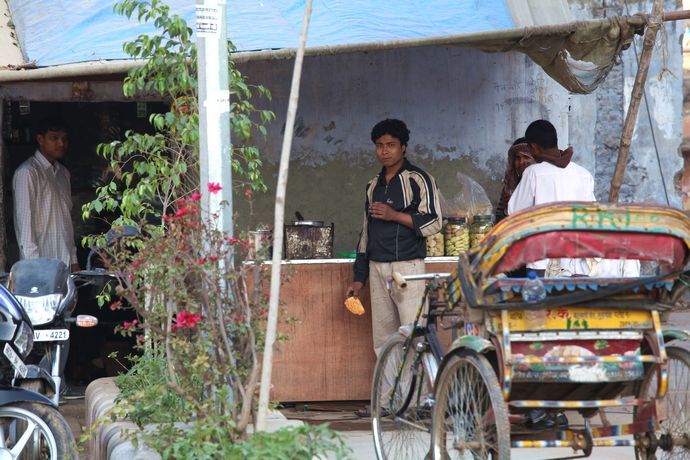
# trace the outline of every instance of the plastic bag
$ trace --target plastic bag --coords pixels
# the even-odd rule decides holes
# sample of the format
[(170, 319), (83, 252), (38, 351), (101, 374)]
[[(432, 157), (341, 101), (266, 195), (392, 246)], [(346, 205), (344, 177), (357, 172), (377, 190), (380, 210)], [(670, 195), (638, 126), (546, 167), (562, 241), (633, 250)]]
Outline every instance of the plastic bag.
[(469, 219), (473, 216), (480, 215), (492, 215), (494, 210), (486, 192), (480, 184), (470, 177), (462, 173), (458, 172), (456, 176), (457, 179), (448, 198), (441, 194), (440, 197), (442, 213), (444, 218), (452, 218), (463, 217)]

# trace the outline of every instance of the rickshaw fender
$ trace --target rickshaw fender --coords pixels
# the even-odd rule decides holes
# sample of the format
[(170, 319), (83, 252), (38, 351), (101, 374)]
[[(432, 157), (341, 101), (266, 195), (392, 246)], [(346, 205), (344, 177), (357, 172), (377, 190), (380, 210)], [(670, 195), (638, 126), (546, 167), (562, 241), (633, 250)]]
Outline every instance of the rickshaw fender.
[(441, 363), (437, 372), (437, 378), (440, 376), (450, 358), (456, 351), (469, 350), (477, 354), (484, 355), (488, 358), (492, 366), (498, 372), (496, 364), (496, 348), (490, 341), (481, 337), (466, 335), (458, 338), (451, 344)]
[(681, 330), (677, 329), (663, 329), (662, 332), (664, 343), (667, 343), (673, 340), (682, 340), (686, 341), (690, 340), (690, 331)]
[(481, 354), (495, 350), (494, 346), (489, 340), (476, 336), (467, 335), (458, 338), (454, 341), (449, 348), (449, 353), (459, 349), (469, 349), (479, 354)]

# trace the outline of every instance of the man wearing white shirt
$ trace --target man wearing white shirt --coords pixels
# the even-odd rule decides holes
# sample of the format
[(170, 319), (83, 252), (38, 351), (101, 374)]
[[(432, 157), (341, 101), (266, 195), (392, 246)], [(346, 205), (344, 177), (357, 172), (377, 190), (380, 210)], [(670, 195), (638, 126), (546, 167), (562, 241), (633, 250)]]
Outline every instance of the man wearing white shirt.
[[(537, 120), (530, 124), (525, 133), (526, 142), (532, 147), (536, 163), (526, 168), (519, 183), (509, 201), (507, 211), (509, 215), (526, 208), (547, 203), (565, 201), (580, 201), (591, 202), (596, 201), (594, 193), (594, 179), (589, 171), (570, 160), (574, 152), (571, 147), (563, 151), (558, 149), (557, 130), (548, 120)], [(558, 260), (559, 276), (639, 276), (639, 262), (602, 259), (563, 259)], [(528, 264), (527, 268), (535, 271), (539, 276), (544, 276), (549, 262), (548, 258)]]
[(66, 125), (60, 119), (46, 118), (39, 122), (36, 138), (38, 147), (34, 155), (20, 165), (13, 178), (14, 216), (15, 228), (21, 259), (44, 258), (53, 258), (61, 260), (73, 271), (79, 270), (71, 215), (72, 203), (69, 171), (58, 162), (66, 153), (68, 145), (68, 137)]
[[(36, 137), (38, 147), (34, 155), (22, 163), (15, 172), (13, 179), (14, 215), (15, 228), (21, 259), (50, 258), (62, 260), (72, 271), (79, 271), (71, 213), (72, 206), (70, 178), (69, 171), (58, 162), (66, 153), (68, 145), (67, 125), (59, 119), (45, 118), (39, 122)], [(65, 383), (62, 389), (60, 399), (80, 399), (84, 397), (83, 393), (68, 386), (64, 378), (64, 371), (69, 352), (69, 340), (61, 344), (62, 349), (59, 373)]]
[[(546, 120), (537, 120), (530, 124), (525, 133), (526, 142), (532, 147), (537, 163), (526, 168), (518, 185), (509, 201), (507, 211), (510, 215), (520, 210), (547, 203), (561, 201), (595, 201), (594, 192), (594, 181), (592, 175), (584, 168), (571, 161), (573, 150), (569, 148), (563, 151), (558, 149), (557, 131), (553, 125)], [(588, 275), (590, 270), (585, 259), (560, 259), (560, 267), (567, 276)], [(528, 264), (527, 268), (536, 271), (538, 275), (543, 276), (546, 271), (549, 261), (545, 259)]]

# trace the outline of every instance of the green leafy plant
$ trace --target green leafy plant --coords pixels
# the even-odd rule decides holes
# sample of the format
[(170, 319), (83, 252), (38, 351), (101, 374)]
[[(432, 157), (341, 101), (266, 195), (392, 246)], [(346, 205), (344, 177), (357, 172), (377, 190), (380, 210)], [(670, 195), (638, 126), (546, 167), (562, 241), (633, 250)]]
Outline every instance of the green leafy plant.
[[(181, 199), (198, 190), (199, 124), (196, 46), (191, 39), (192, 31), (181, 17), (170, 12), (169, 8), (159, 0), (123, 0), (114, 6), (115, 11), (127, 17), (154, 23), (158, 32), (154, 35), (142, 35), (124, 45), (124, 50), (133, 59), (144, 63), (130, 71), (124, 81), (123, 90), (125, 96), (134, 97), (139, 95), (159, 97), (170, 104), (166, 113), (153, 113), (149, 119), (154, 131), (151, 135), (127, 131), (124, 140), (98, 145), (97, 152), (109, 163), (111, 175), (97, 191), (97, 197), (82, 207), (84, 218), (105, 213), (114, 213), (118, 216), (114, 223), (139, 223), (155, 218), (159, 219)], [(257, 109), (252, 101), (256, 95), (270, 99), (270, 92), (262, 86), (250, 84), (229, 59), (229, 83), (232, 137), (235, 142), (232, 148), (232, 164), (236, 179), (234, 186), (250, 192), (267, 190), (261, 175), (261, 162), (259, 150), (251, 143), (255, 135), (266, 135), (265, 124), (275, 118), (271, 111)]]
[[(142, 440), (166, 458), (270, 458), (307, 459), (330, 452), (343, 459), (348, 452), (339, 436), (324, 427), (302, 427), (248, 436), (258, 393), (260, 366), (257, 352), (263, 348), (263, 328), (268, 306), (261, 286), (266, 275), (260, 263), (248, 264), (232, 263), (243, 259), (251, 248), (249, 240), (219, 231), (215, 216), (207, 220), (201, 218), (198, 167), (198, 118), (196, 68), (196, 51), (189, 27), (158, 0), (122, 0), (114, 9), (129, 18), (153, 22), (158, 32), (153, 36), (141, 36), (124, 46), (130, 56), (143, 62), (142, 66), (128, 73), (122, 88), (126, 96), (153, 94), (171, 103), (168, 112), (150, 115), (153, 134), (126, 132), (124, 140), (99, 145), (98, 151), (110, 164), (111, 175), (97, 191), (97, 198), (83, 207), (84, 217), (107, 214), (114, 217), (113, 224), (140, 224), (141, 235), (119, 239), (113, 245), (100, 251), (101, 261), (118, 278), (99, 299), (113, 309), (127, 308), (136, 311), (136, 318), (119, 327), (123, 334), (136, 337), (142, 352), (129, 372), (116, 381), (122, 392), (107, 419), (128, 418), (142, 429), (132, 440)], [(241, 141), (232, 148), (232, 166), (246, 197), (265, 188), (260, 172), (261, 162), (258, 150), (252, 144), (254, 134), (265, 135), (264, 124), (273, 118), (273, 113), (256, 109), (251, 101), (255, 95), (271, 96), (263, 87), (249, 85), (230, 60), (231, 128), (235, 140)], [(220, 191), (220, 184), (202, 184), (211, 194)]]

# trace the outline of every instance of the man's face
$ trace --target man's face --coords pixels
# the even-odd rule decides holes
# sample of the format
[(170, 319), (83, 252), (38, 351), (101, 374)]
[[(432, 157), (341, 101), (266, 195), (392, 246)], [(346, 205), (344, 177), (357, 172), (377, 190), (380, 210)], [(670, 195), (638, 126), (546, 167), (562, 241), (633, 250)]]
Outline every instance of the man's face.
[(515, 158), (515, 169), (518, 175), (518, 176), (522, 176), (525, 169), (529, 166), (535, 163), (535, 160), (531, 157), (527, 155), (523, 154), (517, 154)]
[(404, 155), (407, 147), (401, 144), (400, 140), (388, 134), (386, 134), (376, 139), (375, 143), (376, 149), (376, 154), (379, 161), (382, 165), (388, 168), (402, 163)]
[(49, 130), (46, 133), (37, 135), (37, 142), (40, 151), (51, 163), (64, 157), (68, 146), (68, 136), (66, 132), (62, 130), (56, 131)]

